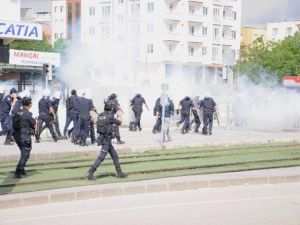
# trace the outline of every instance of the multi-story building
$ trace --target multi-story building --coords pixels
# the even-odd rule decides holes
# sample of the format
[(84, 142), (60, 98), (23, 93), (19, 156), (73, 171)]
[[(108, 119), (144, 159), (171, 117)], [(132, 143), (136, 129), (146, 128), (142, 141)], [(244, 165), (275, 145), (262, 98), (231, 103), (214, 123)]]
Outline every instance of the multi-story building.
[(245, 46), (252, 44), (257, 38), (262, 38), (264, 43), (265, 41), (266, 43), (266, 35), (267, 31), (265, 28), (259, 27), (242, 27), (241, 30), (241, 45), (242, 47)]
[[(105, 55), (106, 60), (115, 58), (132, 61), (136, 75), (144, 74), (148, 77), (161, 77), (162, 73), (167, 76), (171, 75), (180, 69), (188, 73), (192, 81), (207, 83), (214, 83), (223, 82), (227, 75), (225, 67), (232, 65), (239, 55), (240, 45), (241, 10), (241, 0), (139, 0), (84, 0), (71, 4), (66, 0), (52, 0), (53, 28), (53, 41), (61, 37), (70, 39), (75, 25), (76, 31), (80, 33), (82, 42), (93, 46), (97, 45)], [(81, 16), (81, 26), (73, 20)], [(57, 12), (62, 6), (67, 8)], [(81, 15), (77, 9), (81, 7)], [(56, 25), (59, 20), (61, 25)]]
[(81, 26), (81, 0), (52, 0), (52, 7), (51, 5), (52, 13), (52, 42), (54, 42), (59, 39), (61, 38), (65, 39), (80, 40)]
[(287, 37), (290, 36), (294, 35), (295, 33), (300, 31), (300, 21), (286, 21), (284, 22), (278, 22), (268, 23), (267, 26), (267, 40), (270, 41), (281, 41)]

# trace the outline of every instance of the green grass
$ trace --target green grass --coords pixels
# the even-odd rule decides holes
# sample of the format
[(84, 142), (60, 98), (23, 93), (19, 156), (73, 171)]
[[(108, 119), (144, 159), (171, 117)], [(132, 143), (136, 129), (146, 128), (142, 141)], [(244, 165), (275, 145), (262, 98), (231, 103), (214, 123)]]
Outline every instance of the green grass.
[(119, 179), (114, 176), (115, 171), (111, 160), (109, 156), (99, 168), (95, 174), (100, 177), (94, 183), (83, 178), (90, 165), (94, 162), (95, 157), (82, 154), (69, 156), (59, 159), (46, 159), (29, 161), (27, 167), (30, 176), (24, 179), (13, 179), (13, 172), (17, 162), (13, 161), (1, 163), (0, 168), (0, 194), (32, 191), (85, 185), (110, 183), (150, 179), (166, 177), (227, 172), (234, 171), (241, 171), (257, 169), (272, 168), (294, 166), (300, 166), (300, 144), (296, 143), (271, 143), (273, 144), (253, 145), (239, 145), (227, 147), (207, 147), (149, 151), (142, 153), (121, 155), (120, 159), (123, 170), (129, 173), (129, 177), (125, 179)]

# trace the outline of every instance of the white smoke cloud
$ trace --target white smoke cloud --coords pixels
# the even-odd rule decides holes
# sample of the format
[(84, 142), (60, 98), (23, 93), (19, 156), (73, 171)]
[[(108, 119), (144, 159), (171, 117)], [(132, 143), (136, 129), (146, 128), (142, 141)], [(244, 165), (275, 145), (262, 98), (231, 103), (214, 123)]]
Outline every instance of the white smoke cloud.
[(245, 75), (238, 80), (238, 94), (233, 103), (233, 116), (235, 125), (248, 128), (247, 129), (270, 131), (279, 131), (287, 129), (290, 130), (295, 129), (299, 129), (300, 113), (300, 105), (297, 103), (300, 96), (296, 91), (287, 89), (275, 83), (272, 79), (268, 80), (271, 76), (266, 76), (265, 83), (258, 85), (253, 84)]

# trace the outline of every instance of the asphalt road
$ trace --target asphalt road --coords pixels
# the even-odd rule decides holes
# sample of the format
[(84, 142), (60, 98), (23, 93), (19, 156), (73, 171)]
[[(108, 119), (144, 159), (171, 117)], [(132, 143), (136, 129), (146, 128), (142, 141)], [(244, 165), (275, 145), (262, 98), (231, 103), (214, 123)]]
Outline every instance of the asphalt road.
[(246, 186), (228, 188), (204, 189), (189, 191), (172, 192), (114, 197), (42, 205), (0, 210), (0, 225), (4, 224), (57, 225), (67, 224), (77, 225), (82, 224), (87, 225), (104, 224), (115, 225), (119, 224), (142, 225), (150, 225), (158, 224), (179, 225), (186, 224), (191, 225), (195, 224), (216, 225), (221, 224), (228, 225), (251, 225), (255, 224), (264, 225), (300, 225), (300, 183), (293, 184)]

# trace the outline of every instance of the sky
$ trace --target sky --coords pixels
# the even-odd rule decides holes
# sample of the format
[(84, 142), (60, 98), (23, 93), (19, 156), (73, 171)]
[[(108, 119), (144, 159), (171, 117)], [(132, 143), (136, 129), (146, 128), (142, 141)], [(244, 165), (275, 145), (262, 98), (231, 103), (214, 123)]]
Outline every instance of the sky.
[[(265, 26), (268, 22), (272, 22), (288, 20), (300, 20), (300, 0), (242, 0), (242, 26)], [(36, 10), (50, 10), (51, 0), (21, 0), (21, 7), (28, 7), (33, 8)]]

